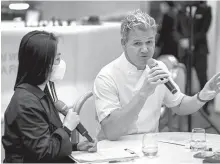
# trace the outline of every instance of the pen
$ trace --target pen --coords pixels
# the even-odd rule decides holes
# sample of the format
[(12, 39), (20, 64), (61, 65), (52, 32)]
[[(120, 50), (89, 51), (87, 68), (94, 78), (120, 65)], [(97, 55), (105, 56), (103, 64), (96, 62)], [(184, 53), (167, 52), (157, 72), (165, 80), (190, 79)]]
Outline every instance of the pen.
[(177, 143), (166, 141), (158, 141), (164, 143), (177, 145), (181, 146), (185, 146), (185, 144)]
[(114, 163), (125, 162), (134, 161), (134, 159), (132, 158), (126, 158), (126, 159), (112, 160), (107, 163)]
[(123, 149), (131, 154), (137, 154), (135, 152), (127, 148)]

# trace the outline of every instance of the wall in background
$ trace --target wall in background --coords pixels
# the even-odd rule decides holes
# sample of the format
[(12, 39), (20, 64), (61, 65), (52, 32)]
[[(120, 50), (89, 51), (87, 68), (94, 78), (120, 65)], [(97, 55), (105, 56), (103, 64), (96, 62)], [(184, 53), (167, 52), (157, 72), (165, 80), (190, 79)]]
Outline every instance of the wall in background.
[(96, 15), (109, 15), (117, 13), (123, 13), (132, 10), (136, 9), (141, 8), (145, 10), (147, 9), (147, 2), (133, 1), (81, 1), (53, 1), (55, 2), (47, 1), (42, 1), (38, 3), (37, 8), (38, 8), (43, 11), (42, 18), (47, 20), (52, 18), (53, 16), (60, 19), (65, 19), (65, 20), (73, 18), (78, 19), (85, 16)]

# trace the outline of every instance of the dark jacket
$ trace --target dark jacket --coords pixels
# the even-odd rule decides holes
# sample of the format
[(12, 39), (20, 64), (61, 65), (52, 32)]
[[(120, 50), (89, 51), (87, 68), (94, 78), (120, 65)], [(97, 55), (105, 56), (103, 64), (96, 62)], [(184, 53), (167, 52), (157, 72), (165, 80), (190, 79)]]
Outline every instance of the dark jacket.
[(48, 97), (40, 88), (27, 84), (21, 84), (16, 88), (13, 96), (6, 110), (4, 118), (5, 124), (5, 129), (4, 134), (2, 138), (2, 142), (5, 150), (5, 158), (4, 162), (8, 163), (23, 162), (33, 163), (42, 162), (46, 163), (49, 162), (55, 162), (61, 160), (71, 154), (72, 150), (72, 145), (70, 141), (68, 133), (62, 128), (62, 123), (60, 119), (57, 111), (51, 101)]
[[(211, 7), (205, 4), (200, 4), (195, 12), (193, 19), (193, 27), (194, 25), (193, 32), (193, 44), (195, 48), (194, 51), (205, 55), (209, 53), (207, 42), (207, 33), (210, 26), (212, 17), (211, 12)], [(186, 15), (186, 13), (185, 9), (181, 11), (180, 11), (178, 15), (177, 16), (176, 29), (175, 34), (175, 38), (178, 42), (180, 38), (190, 38), (191, 34), (190, 36), (190, 21), (191, 23), (189, 16)]]
[(177, 56), (177, 43), (175, 39), (173, 33), (174, 35), (175, 23), (176, 15), (174, 11), (169, 11), (169, 12), (164, 14), (163, 16), (160, 30), (158, 31), (159, 35), (158, 42), (157, 40), (156, 46), (160, 47), (161, 48), (160, 53), (160, 55), (169, 54), (173, 54), (171, 55)]

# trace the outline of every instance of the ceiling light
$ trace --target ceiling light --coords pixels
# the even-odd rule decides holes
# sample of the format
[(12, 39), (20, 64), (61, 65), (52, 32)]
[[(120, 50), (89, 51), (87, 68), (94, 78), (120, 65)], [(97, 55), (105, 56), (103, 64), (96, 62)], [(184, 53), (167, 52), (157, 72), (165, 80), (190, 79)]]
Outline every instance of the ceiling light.
[(27, 3), (13, 3), (9, 5), (9, 8), (12, 10), (25, 10), (29, 8), (29, 4)]

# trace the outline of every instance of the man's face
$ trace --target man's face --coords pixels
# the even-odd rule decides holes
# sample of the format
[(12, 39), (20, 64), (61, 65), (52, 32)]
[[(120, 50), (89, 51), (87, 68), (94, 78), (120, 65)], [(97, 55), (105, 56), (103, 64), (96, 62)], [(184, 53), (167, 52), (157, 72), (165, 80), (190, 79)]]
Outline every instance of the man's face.
[(129, 31), (128, 38), (128, 40), (123, 47), (126, 57), (130, 63), (134, 65), (139, 69), (145, 69), (145, 67), (147, 63), (148, 60), (153, 57), (154, 52), (155, 48), (155, 36), (156, 34), (154, 30), (150, 28), (148, 29), (140, 29), (139, 27), (135, 27), (134, 29)]

